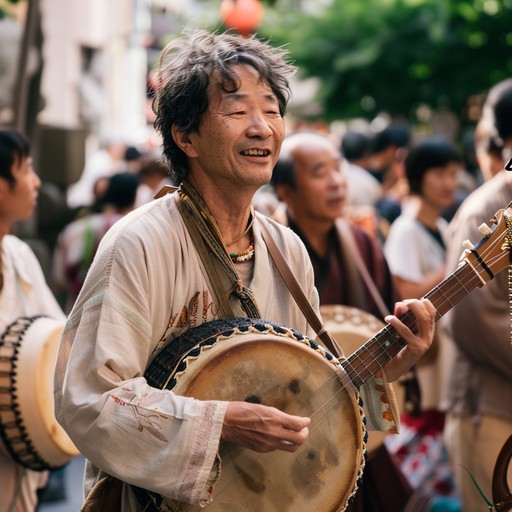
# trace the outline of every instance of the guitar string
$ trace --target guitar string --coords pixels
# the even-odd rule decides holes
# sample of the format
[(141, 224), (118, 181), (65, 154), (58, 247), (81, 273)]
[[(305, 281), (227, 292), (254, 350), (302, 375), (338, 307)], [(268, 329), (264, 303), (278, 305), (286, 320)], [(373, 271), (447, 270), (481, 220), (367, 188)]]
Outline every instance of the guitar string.
[[(322, 425), (322, 420), (328, 416), (335, 405), (332, 401), (336, 400), (340, 401), (340, 405), (349, 400), (352, 401), (350, 390), (344, 389), (348, 393), (341, 397), (335, 393), (327, 393), (327, 390), (332, 387), (334, 381), (340, 380), (338, 373), (333, 372), (333, 376), (330, 378), (314, 392), (314, 396), (318, 396), (329, 397), (316, 406), (315, 409), (310, 416), (312, 420), (309, 428), (311, 432), (315, 431), (317, 425)], [(389, 347), (385, 347), (378, 338), (385, 338), (387, 342), (389, 337), (394, 330), (389, 324), (378, 333), (370, 340), (377, 345), (377, 351), (378, 355), (374, 357), (368, 352), (369, 356), (365, 359), (356, 356), (357, 364), (350, 365), (354, 369), (353, 373), (360, 377), (362, 372), (360, 370), (362, 366), (366, 372), (373, 374), (375, 371), (369, 369), (370, 367), (369, 360), (373, 363), (377, 362), (377, 366), (376, 370), (382, 368), (382, 364), (378, 363), (377, 359), (388, 352)], [(480, 282), (478, 278), (475, 276), (470, 279), (473, 283)], [(415, 322), (412, 323), (411, 328), (415, 327)], [(339, 385), (342, 386), (341, 380)]]
[[(364, 354), (358, 355), (356, 350), (353, 363), (350, 366), (354, 373), (359, 379), (365, 370), (369, 370), (372, 374), (382, 366), (379, 362), (380, 358), (387, 353), (389, 348), (396, 348), (396, 343), (388, 347), (386, 343), (390, 341), (387, 337), (392, 336), (398, 336), (393, 332), (389, 332), (392, 328), (387, 326), (374, 336), (372, 346), (377, 349), (373, 351), (365, 350)], [(453, 280), (454, 285), (446, 287), (446, 294), (452, 297), (451, 292), (460, 290), (459, 286), (460, 282), (454, 276), (450, 276)], [(466, 285), (473, 286), (479, 284), (480, 280), (475, 274), (472, 274), (470, 279), (466, 281)], [(408, 325), (410, 329), (414, 331), (417, 326), (417, 321), (413, 318)], [(439, 306), (444, 306), (447, 304), (453, 305), (452, 301), (447, 299), (439, 302)], [(373, 366), (376, 370), (370, 370)]]
[[(332, 400), (337, 400), (341, 408), (347, 400), (353, 401), (349, 392), (347, 389), (345, 394), (333, 393), (327, 394), (325, 391), (333, 386), (333, 382), (338, 381), (338, 386), (342, 386), (340, 379), (336, 372), (333, 364), (333, 377), (328, 379), (313, 393), (317, 393), (321, 396), (330, 396), (310, 414), (312, 421), (309, 428), (311, 435), (321, 428), (325, 431), (327, 425), (323, 425), (322, 418), (327, 418), (336, 404), (332, 404)], [(384, 345), (388, 340), (388, 336), (393, 336), (394, 329), (388, 324), (369, 341), (376, 343), (380, 353), (376, 357), (370, 356), (366, 361), (370, 360), (374, 363), (380, 357), (389, 350), (389, 347)], [(451, 296), (454, 290), (460, 289), (460, 283), (457, 283), (457, 278), (452, 281), (448, 282), (447, 295)], [(465, 284), (472, 287), (481, 280), (473, 271)], [(359, 361), (355, 368), (360, 368), (361, 365), (368, 367), (365, 362), (365, 359), (358, 357)], [(340, 432), (339, 438), (341, 443), (346, 440), (346, 432)], [(453, 305), (450, 300), (443, 300), (438, 304), (443, 305), (448, 304)], [(409, 327), (413, 329), (417, 326), (414, 318)], [(270, 494), (261, 498), (265, 501), (271, 501)], [(311, 471), (308, 464), (301, 470), (305, 472)], [(481, 271), (483, 271), (483, 265), (478, 265)], [(359, 411), (356, 414), (356, 422), (359, 417)], [(345, 489), (347, 494), (353, 489)], [(357, 409), (359, 404), (352, 404)], [(336, 424), (338, 416), (334, 416)], [(359, 467), (357, 467), (355, 472), (359, 472)], [(384, 343), (380, 338), (385, 338)], [(334, 407), (328, 407), (331, 403)], [(351, 473), (355, 476), (358, 473)], [(327, 434), (324, 439), (328, 439)], [(324, 448), (328, 449), (329, 445)], [(379, 368), (383, 365), (379, 364)], [(341, 360), (340, 364), (344, 363)], [(313, 397), (317, 395), (313, 394)], [(330, 431), (334, 431), (334, 428)]]
[[(392, 326), (388, 324), (372, 338), (369, 343), (375, 343), (379, 352), (379, 357), (387, 353), (390, 347), (385, 347), (378, 339), (385, 337), (385, 341), (389, 341), (387, 337), (391, 336), (396, 337), (396, 332)], [(362, 372), (357, 369), (363, 367), (368, 371), (370, 367), (366, 362), (370, 359), (373, 363), (377, 362), (377, 366), (376, 371), (384, 366), (377, 361), (377, 357), (374, 357), (368, 352), (369, 357), (365, 360), (360, 357), (355, 358), (359, 360), (358, 365), (350, 365), (356, 375), (360, 378)], [(326, 393), (327, 388), (332, 387), (332, 381), (339, 380), (339, 376), (335, 373), (332, 378), (327, 380), (316, 392), (321, 395)], [(471, 292), (480, 281), (480, 279), (474, 272), (470, 274), (471, 277), (466, 281), (466, 285), (471, 286)], [(315, 410), (312, 415), (316, 416), (326, 408), (331, 400), (336, 399), (336, 396), (331, 395), (329, 398)], [(454, 290), (460, 290), (459, 282), (454, 282), (453, 286), (447, 288), (447, 295)], [(417, 326), (414, 317), (408, 327), (413, 329)], [(452, 304), (451, 300), (445, 300), (438, 303), (441, 305)], [(483, 270), (484, 266), (480, 263), (476, 266)], [(447, 279), (455, 277), (452, 273)], [(503, 254), (494, 259), (501, 259)], [(320, 415), (321, 418), (326, 415), (325, 413)], [(349, 399), (348, 395), (343, 399)], [(344, 362), (340, 360), (340, 365)], [(369, 371), (372, 374), (376, 372)]]
[[(446, 293), (442, 291), (443, 295), (447, 300), (439, 301), (439, 306), (444, 306), (448, 304), (453, 307), (452, 301), (447, 298), (447, 295), (452, 298), (453, 294), (453, 290), (458, 291), (460, 288), (460, 282), (454, 272), (444, 280), (447, 282), (451, 281), (453, 278), (453, 286), (447, 288)], [(470, 279), (465, 283), (472, 286), (471, 291), (474, 287), (474, 284), (479, 282), (480, 278), (473, 272)], [(369, 359), (368, 357), (365, 359), (361, 359), (361, 364), (355, 368), (352, 364), (351, 366), (359, 378), (362, 374), (356, 369), (362, 366), (369, 367), (365, 362)], [(482, 257), (483, 255), (484, 257), (486, 252), (491, 252), (491, 249), (495, 247), (500, 242), (499, 238), (490, 242), (490, 247), (483, 251)], [(416, 328), (416, 321), (417, 320), (413, 319), (410, 328), (412, 329)], [(386, 352), (386, 347), (380, 346), (381, 350), (379, 356)], [(431, 291), (434, 293), (440, 290), (439, 284)], [(480, 267), (481, 272), (484, 268), (484, 264), (478, 263), (477, 267)], [(495, 260), (499, 260), (500, 258), (504, 257), (502, 253), (495, 258)], [(382, 330), (377, 334), (383, 335)], [(371, 356), (373, 355), (367, 352), (367, 356)], [(488, 263), (492, 265), (492, 262), (488, 262)], [(374, 359), (372, 356), (370, 359)]]
[[(334, 407), (343, 407), (346, 402), (351, 401), (354, 408), (358, 409), (358, 404), (353, 403), (352, 396), (349, 390), (345, 390), (345, 394), (335, 393), (326, 393), (327, 389), (332, 388), (334, 381), (338, 381), (338, 386), (343, 386), (336, 372), (335, 373), (333, 364), (333, 378), (328, 378), (325, 383), (318, 387), (317, 391), (318, 395), (323, 397), (328, 396), (329, 398), (318, 405), (310, 415), (312, 421), (309, 428), (311, 437), (316, 433), (320, 434), (318, 441), (321, 442), (317, 449), (329, 449), (329, 443), (325, 446), (321, 444), (322, 440), (336, 442), (336, 439), (328, 439), (327, 432), (323, 437), (322, 435), (330, 425), (322, 423), (323, 418), (333, 417), (338, 425), (338, 415), (335, 416), (331, 414)], [(381, 353), (366, 359), (371, 359), (373, 362), (382, 355), (388, 351), (389, 347), (383, 344), (381, 338), (387, 338), (393, 335), (394, 329), (388, 324), (371, 339), (378, 344), (378, 349)], [(460, 283), (455, 279), (447, 281), (447, 287), (446, 294), (451, 297), (455, 289), (460, 289)], [(465, 283), (466, 286), (470, 286), (472, 291), (474, 286), (478, 284), (480, 280), (476, 273), (472, 272)], [(346, 436), (346, 432), (340, 432), (338, 438), (340, 443), (339, 448), (342, 443), (347, 441)], [(357, 369), (363, 364), (366, 368), (367, 366), (363, 358), (359, 358), (360, 360), (356, 366), (356, 373), (359, 373)], [(438, 304), (443, 305), (448, 304), (452, 305), (452, 300), (443, 300)], [(417, 326), (414, 318), (409, 326), (412, 330)], [(306, 465), (300, 472), (306, 472), (311, 469)], [(355, 476), (359, 470), (359, 465), (352, 474)], [(360, 413), (356, 410), (356, 424)], [(483, 271), (483, 265), (478, 265), (480, 271)], [(328, 432), (335, 432), (334, 428), (330, 428)], [(351, 492), (352, 488), (346, 489), (346, 493)], [(263, 501), (267, 501), (267, 497), (263, 497)], [(337, 403), (333, 402), (335, 399)]]

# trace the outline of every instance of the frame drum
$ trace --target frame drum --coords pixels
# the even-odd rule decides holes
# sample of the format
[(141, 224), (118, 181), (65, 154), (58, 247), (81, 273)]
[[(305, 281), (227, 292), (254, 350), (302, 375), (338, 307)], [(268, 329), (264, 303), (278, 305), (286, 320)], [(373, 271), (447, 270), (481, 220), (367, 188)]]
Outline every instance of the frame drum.
[(64, 325), (62, 321), (43, 316), (21, 317), (8, 326), (0, 338), (0, 449), (24, 467), (38, 471), (61, 467), (79, 452), (54, 417), (53, 377), (60, 339)]
[[(363, 344), (378, 333), (385, 325), (381, 320), (369, 313), (360, 309), (343, 305), (322, 305), (320, 309), (324, 327), (340, 345), (344, 352), (347, 358), (363, 345)], [(367, 451), (370, 453), (381, 445), (384, 441), (386, 433), (378, 431), (368, 431)], [(404, 390), (402, 386), (396, 382), (391, 384), (399, 406), (399, 410), (402, 411), (404, 400)]]
[[(192, 329), (164, 347), (147, 369), (145, 376), (150, 385), (162, 389), (173, 389), (175, 393), (203, 400), (247, 401), (273, 406), (287, 413), (311, 417), (310, 434), (306, 444), (292, 454), (279, 451), (261, 454), (227, 443), (221, 443), (222, 474), (215, 486), (215, 500), (204, 509), (213, 512), (251, 512), (342, 511), (354, 495), (361, 478), (365, 453), (363, 411), (358, 396), (344, 389), (337, 362), (313, 341), (293, 330), (273, 322), (244, 318), (234, 318), (208, 322)], [(167, 500), (167, 505), (172, 512), (199, 512), (199, 507)], [(177, 361), (172, 346), (186, 348), (187, 353)]]

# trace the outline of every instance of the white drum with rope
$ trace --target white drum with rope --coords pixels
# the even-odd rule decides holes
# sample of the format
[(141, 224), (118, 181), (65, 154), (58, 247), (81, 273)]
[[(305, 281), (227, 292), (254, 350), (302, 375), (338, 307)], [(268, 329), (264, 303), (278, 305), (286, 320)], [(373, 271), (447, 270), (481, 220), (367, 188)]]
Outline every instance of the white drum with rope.
[(37, 471), (61, 467), (79, 452), (54, 417), (53, 377), (60, 340), (64, 325), (62, 321), (43, 316), (21, 317), (7, 327), (0, 338), (0, 449), (23, 466)]

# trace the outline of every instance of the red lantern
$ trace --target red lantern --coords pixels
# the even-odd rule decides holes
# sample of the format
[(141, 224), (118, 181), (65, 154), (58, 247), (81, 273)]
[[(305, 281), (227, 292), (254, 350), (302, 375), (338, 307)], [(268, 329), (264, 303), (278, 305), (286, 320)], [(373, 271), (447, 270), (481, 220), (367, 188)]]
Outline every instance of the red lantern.
[(260, 0), (223, 0), (220, 6), (220, 12), (221, 18), (226, 27), (235, 29), (243, 36), (248, 37), (253, 30), (258, 26), (261, 21), (263, 14), (263, 6)]

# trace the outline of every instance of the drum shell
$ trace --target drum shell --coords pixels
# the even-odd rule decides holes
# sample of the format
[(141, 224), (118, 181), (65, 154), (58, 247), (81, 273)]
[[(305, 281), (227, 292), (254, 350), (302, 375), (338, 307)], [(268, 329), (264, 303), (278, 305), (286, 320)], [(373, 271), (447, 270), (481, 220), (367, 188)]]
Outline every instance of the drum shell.
[(74, 456), (79, 452), (55, 418), (54, 413), (53, 378), (60, 340), (64, 325), (63, 321), (47, 317), (39, 317), (21, 317), (4, 332), (0, 345), (1, 366), (0, 381), (0, 449), (19, 463), (29, 469), (40, 470), (60, 467), (66, 464)]

